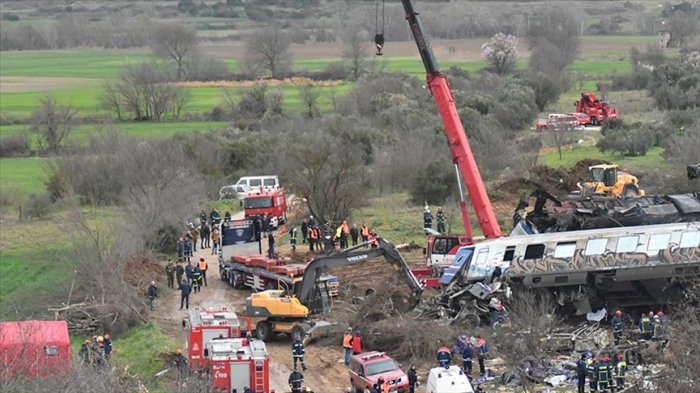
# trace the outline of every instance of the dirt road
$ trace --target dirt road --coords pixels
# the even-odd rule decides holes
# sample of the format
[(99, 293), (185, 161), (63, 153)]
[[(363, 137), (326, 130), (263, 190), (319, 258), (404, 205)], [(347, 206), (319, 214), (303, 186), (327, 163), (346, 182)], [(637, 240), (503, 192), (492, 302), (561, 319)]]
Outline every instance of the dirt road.
[[(348, 372), (342, 361), (343, 354), (340, 347), (321, 347), (312, 345), (307, 346), (305, 359), (309, 370), (303, 373), (305, 377), (305, 385), (310, 386), (314, 391), (331, 392), (344, 392), (348, 385)], [(211, 249), (203, 249), (198, 248), (191, 262), (198, 261), (202, 256), (207, 262), (209, 267), (207, 277), (208, 285), (204, 287), (200, 293), (192, 294), (190, 298), (190, 306), (215, 307), (227, 306), (241, 316), (245, 314), (245, 298), (251, 294), (249, 290), (235, 290), (222, 281), (218, 274), (218, 263), (217, 256), (211, 254)], [(186, 315), (184, 311), (179, 311), (180, 301), (180, 293), (176, 290), (163, 290), (161, 297), (157, 303), (154, 315), (157, 324), (162, 331), (171, 336), (184, 348), (187, 333), (181, 329), (182, 320)], [(267, 344), (270, 361), (270, 379), (271, 387), (279, 393), (289, 391), (287, 380), (292, 370), (291, 339), (282, 337)], [(242, 219), (242, 212), (239, 216), (234, 214), (234, 219)], [(263, 249), (267, 249), (267, 244), (263, 244)]]

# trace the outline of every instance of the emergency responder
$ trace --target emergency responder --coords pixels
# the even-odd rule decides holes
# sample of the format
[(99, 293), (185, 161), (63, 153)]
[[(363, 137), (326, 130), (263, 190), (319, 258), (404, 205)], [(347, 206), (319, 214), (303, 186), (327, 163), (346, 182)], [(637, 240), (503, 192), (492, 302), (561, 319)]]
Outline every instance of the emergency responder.
[(613, 334), (615, 342), (615, 345), (619, 345), (620, 340), (623, 335), (623, 325), (622, 314), (621, 310), (617, 310), (614, 317), (612, 318), (611, 322), (613, 326)]
[(177, 242), (176, 245), (176, 250), (178, 257), (178, 262), (179, 262), (183, 261), (184, 257), (185, 247), (184, 237), (180, 237)]
[(360, 234), (362, 238), (363, 243), (368, 241), (370, 233), (370, 231), (366, 224), (364, 223), (363, 223), (360, 229)]
[(578, 393), (585, 393), (585, 384), (588, 366), (586, 360), (586, 354), (582, 354), (580, 359), (576, 362), (576, 372), (578, 380)]
[(470, 341), (466, 340), (466, 341), (462, 347), (460, 353), (462, 357), (463, 365), (464, 372), (468, 374), (472, 374), (472, 362), (474, 354), (474, 346)]
[(183, 310), (183, 306), (187, 309), (189, 309), (189, 297), (191, 293), (192, 289), (192, 288), (191, 284), (187, 281), (183, 279), (179, 285), (179, 289), (181, 292), (181, 304), (179, 310)]
[(350, 235), (352, 242), (352, 246), (357, 246), (359, 237), (359, 233), (356, 222), (355, 224), (354, 222), (352, 228), (350, 228)]
[(218, 336), (219, 337), (217, 337), (211, 340), (222, 340), (227, 338), (225, 337), (224, 337), (223, 333), (220, 332)]
[(390, 386), (388, 382), (383, 377), (379, 377), (378, 380), (378, 391), (381, 393), (390, 393)]
[(378, 248), (379, 243), (378, 240), (378, 235), (375, 229), (373, 229), (370, 231), (370, 235), (369, 239), (373, 242), (371, 242), (371, 249)]
[(192, 284), (193, 292), (196, 293), (201, 291), (202, 275), (201, 269), (200, 269), (198, 265), (194, 267), (192, 274)]
[(89, 365), (91, 364), (90, 353), (91, 352), (90, 345), (90, 340), (85, 340), (79, 351), (79, 355), (81, 360), (81, 364), (85, 366)]
[(439, 207), (437, 213), (436, 212), (437, 225), (437, 231), (443, 234), (445, 233), (445, 216), (442, 210), (442, 207)]
[(230, 212), (229, 211), (225, 211), (224, 220), (225, 221), (227, 222), (232, 220), (232, 217)]
[(484, 389), (483, 390), (483, 386), (482, 384), (478, 384), (475, 391), (473, 392), (478, 393), (486, 393)]
[(206, 209), (202, 209), (201, 213), (200, 214), (200, 222), (203, 228), (207, 220), (207, 214), (205, 210)]
[(425, 229), (429, 229), (432, 228), (433, 215), (432, 214), (429, 209), (429, 205), (426, 205), (424, 209), (423, 217), (424, 227)]
[(104, 338), (103, 336), (99, 336), (97, 340), (98, 341), (98, 345), (95, 352), (95, 366), (100, 367), (104, 366), (106, 362), (105, 359), (104, 342)]
[(355, 330), (352, 342), (352, 354), (355, 355), (360, 354), (362, 351), (362, 339), (359, 330)]
[(297, 237), (297, 228), (292, 226), (289, 232), (290, 236), (290, 244), (292, 247), (292, 251), (294, 252), (296, 251)]
[(180, 349), (178, 349), (174, 358), (174, 365), (176, 366), (180, 378), (186, 377), (188, 373), (188, 369), (187, 360), (183, 355), (183, 351)]
[(150, 311), (155, 311), (155, 300), (158, 296), (157, 286), (156, 285), (155, 281), (151, 281), (151, 283), (149, 287), (148, 288), (148, 294), (150, 306)]
[(191, 239), (187, 237), (184, 240), (184, 260), (188, 262), (190, 262), (190, 258), (192, 257), (192, 246)]
[(301, 228), (302, 240), (302, 244), (306, 243), (308, 236), (308, 231), (309, 227), (307, 218), (302, 221)]
[(314, 246), (317, 241), (318, 236), (317, 232), (317, 228), (311, 227), (309, 229), (309, 240), (308, 238), (310, 252), (313, 253), (314, 251)]
[(650, 317), (643, 313), (642, 312), (639, 322), (639, 326), (641, 333), (641, 338), (646, 339), (650, 339), (653, 332), (652, 331), (652, 327), (651, 322), (652, 324)]
[(596, 377), (597, 379), (598, 364), (596, 358), (592, 358), (588, 364), (587, 368), (587, 372), (588, 376), (590, 392), (597, 392), (597, 382)]
[(275, 257), (275, 247), (274, 249), (275, 242), (275, 238), (273, 234), (274, 233), (269, 233), (268, 238), (268, 257), (272, 259), (276, 258)]
[(488, 354), (489, 349), (487, 344), (485, 340), (481, 337), (477, 335), (476, 342), (476, 355), (479, 363), (480, 373), (483, 376), (486, 372), (484, 361)]
[(221, 222), (221, 216), (217, 209), (213, 209), (211, 213), (210, 214), (210, 221), (212, 225), (212, 226), (217, 225)]
[(302, 391), (302, 386), (304, 379), (303, 374), (297, 370), (296, 366), (295, 368), (294, 366), (294, 370), (290, 375), (288, 381), (289, 384), (292, 390), (292, 393), (301, 393)]
[(208, 265), (204, 258), (200, 258), (199, 261), (198, 266), (201, 272), (202, 276), (201, 276), (203, 284), (207, 287), (207, 281), (206, 274), (208, 267)]
[(345, 222), (344, 220), (340, 226), (341, 230), (340, 239), (340, 245), (341, 249), (349, 248), (348, 247), (348, 238), (350, 233), (350, 229), (346, 221)]
[(452, 360), (452, 354), (450, 349), (445, 345), (441, 343), (441, 345), (438, 350), (436, 356), (437, 361), (441, 367), (449, 368), (449, 366)]
[(418, 376), (415, 368), (415, 364), (411, 364), (407, 374), (409, 385), (409, 393), (415, 393), (415, 388), (417, 384), (418, 380)]
[(654, 315), (652, 321), (652, 340), (655, 341), (661, 341), (662, 330), (661, 327), (661, 321), (659, 316), (658, 315)]
[(252, 388), (246, 387), (245, 388), (243, 393), (255, 393), (255, 392)]
[(211, 227), (208, 223), (204, 222), (202, 226), (201, 233), (200, 231), (201, 237), (201, 247), (202, 249), (211, 247), (210, 246)]
[(105, 334), (103, 338), (104, 350), (105, 359), (108, 360), (110, 359), (112, 350), (112, 345), (109, 334)]
[(293, 366), (296, 370), (297, 366), (297, 362), (301, 362), (302, 370), (305, 371), (307, 370), (307, 367), (305, 366), (304, 357), (305, 352), (304, 345), (302, 340), (295, 339), (292, 343)]
[(598, 388), (602, 393), (606, 393), (609, 384), (609, 380), (611, 375), (611, 366), (608, 361), (610, 359), (603, 357), (600, 361), (598, 365), (596, 377), (598, 384)]
[(315, 227), (315, 222), (313, 217), (312, 214), (309, 218), (308, 224), (309, 228), (311, 228)]
[(167, 284), (168, 288), (172, 288), (174, 287), (175, 277), (175, 267), (171, 259), (169, 259), (167, 264), (166, 265), (165, 269), (167, 280)]
[(348, 327), (343, 337), (343, 341), (342, 345), (345, 351), (345, 357), (344, 359), (345, 365), (349, 365), (351, 352), (352, 352), (353, 345), (352, 344), (354, 336), (352, 327)]
[(615, 385), (618, 391), (624, 388), (625, 384), (625, 377), (627, 369), (627, 364), (622, 354), (618, 354), (616, 358), (617, 358), (614, 371), (615, 381)]
[(219, 243), (220, 239), (220, 235), (218, 226), (213, 226), (213, 228), (211, 232), (212, 250), (212, 255), (217, 255), (218, 253)]

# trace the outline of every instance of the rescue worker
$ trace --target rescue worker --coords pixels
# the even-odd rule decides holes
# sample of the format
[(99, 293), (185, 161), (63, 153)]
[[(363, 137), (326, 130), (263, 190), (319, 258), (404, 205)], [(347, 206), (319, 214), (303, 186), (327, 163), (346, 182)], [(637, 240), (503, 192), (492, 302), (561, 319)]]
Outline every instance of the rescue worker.
[(91, 352), (90, 345), (90, 340), (85, 340), (79, 351), (79, 356), (81, 360), (81, 364), (85, 366), (91, 364), (90, 353)]
[(210, 214), (210, 219), (212, 226), (220, 224), (221, 220), (221, 216), (217, 209), (213, 209), (211, 213)]
[(186, 377), (188, 370), (187, 360), (183, 355), (183, 351), (180, 349), (178, 349), (174, 358), (174, 364), (176, 367), (178, 371), (180, 379), (181, 378)]
[(292, 227), (289, 232), (290, 234), (290, 244), (292, 247), (292, 251), (294, 252), (296, 251), (297, 237), (297, 229), (296, 227)]
[(451, 351), (446, 345), (442, 344), (439, 348), (436, 355), (437, 362), (439, 363), (441, 367), (449, 368), (449, 364), (451, 363), (452, 359), (452, 355)]
[(271, 232), (268, 237), (268, 257), (272, 259), (276, 258), (275, 257), (275, 248), (274, 250), (275, 240), (274, 236)]
[(608, 387), (611, 371), (611, 367), (608, 362), (608, 358), (603, 357), (600, 361), (597, 368), (596, 379), (598, 383), (598, 388), (602, 393), (606, 393)]
[(488, 346), (485, 340), (481, 337), (477, 335), (476, 346), (476, 353), (479, 364), (480, 372), (481, 375), (485, 375), (486, 370), (485, 368), (484, 361), (488, 353)]
[(378, 248), (379, 243), (378, 240), (378, 236), (376, 232), (376, 230), (372, 229), (370, 233), (369, 241), (370, 239), (371, 241), (371, 249)]
[(211, 228), (209, 224), (205, 222), (202, 226), (201, 235), (201, 249), (208, 248), (211, 246), (210, 244)]
[(460, 354), (461, 354), (463, 362), (463, 368), (466, 374), (472, 374), (472, 364), (474, 353), (474, 348), (473, 344), (468, 340), (462, 347)]
[(356, 223), (353, 223), (353, 227), (350, 230), (350, 235), (352, 242), (352, 246), (357, 246), (358, 243), (359, 233)]
[(390, 386), (388, 382), (384, 378), (380, 376), (378, 379), (378, 389), (380, 393), (390, 393)]
[(429, 206), (426, 204), (423, 215), (424, 227), (426, 229), (431, 229), (432, 227), (433, 216), (429, 209)]
[(184, 259), (188, 262), (190, 262), (190, 258), (192, 257), (192, 246), (191, 239), (189, 238), (185, 238), (184, 241)]
[(200, 266), (195, 266), (192, 273), (192, 288), (194, 293), (196, 293), (201, 291), (202, 273), (199, 267)]
[(586, 376), (588, 372), (588, 365), (586, 361), (586, 354), (582, 354), (580, 359), (576, 362), (576, 372), (578, 380), (578, 393), (585, 393), (585, 388)]
[(343, 221), (340, 227), (341, 228), (340, 241), (340, 245), (341, 249), (349, 248), (348, 247), (348, 238), (350, 231), (346, 221)]
[(104, 350), (104, 355), (106, 360), (109, 360), (111, 356), (112, 349), (112, 345), (109, 334), (105, 334), (103, 338)]
[(207, 214), (205, 210), (206, 209), (202, 209), (201, 213), (200, 214), (200, 222), (203, 228), (207, 221)]
[(184, 247), (185, 242), (183, 237), (180, 237), (177, 242), (176, 245), (176, 249), (178, 257), (178, 262), (179, 262), (183, 261), (184, 255), (185, 250)]
[(212, 248), (212, 255), (214, 255), (218, 254), (218, 250), (220, 238), (218, 226), (214, 226), (211, 234)]
[(361, 227), (360, 232), (362, 239), (363, 243), (368, 241), (370, 233), (370, 231), (366, 224), (364, 222)]
[(223, 333), (220, 332), (218, 336), (219, 337), (217, 337), (212, 340), (222, 340), (227, 338), (225, 337), (224, 337)]
[(647, 339), (651, 338), (652, 332), (651, 319), (646, 314), (642, 313), (639, 322), (639, 326), (641, 333), (641, 338), (646, 339)]
[(170, 258), (167, 263), (165, 269), (167, 280), (167, 284), (168, 288), (172, 288), (174, 287), (175, 277), (175, 267)]
[(407, 374), (409, 385), (409, 393), (415, 393), (415, 388), (417, 384), (418, 380), (418, 376), (415, 368), (415, 364), (411, 364)]
[(622, 354), (617, 354), (617, 360), (614, 371), (616, 384), (615, 385), (618, 391), (624, 388), (625, 384), (625, 377), (627, 369), (627, 364)]
[(315, 226), (315, 222), (313, 217), (312, 214), (309, 218), (308, 224), (309, 228), (314, 228)]
[(436, 212), (437, 225), (437, 231), (443, 234), (445, 233), (445, 216), (442, 210), (442, 207), (439, 207), (437, 213)]
[(478, 393), (486, 393), (484, 389), (483, 388), (482, 384), (478, 384), (475, 391), (473, 392)]
[(302, 386), (304, 379), (303, 374), (300, 373), (302, 372), (297, 371), (297, 367), (294, 367), (294, 371), (290, 374), (288, 381), (289, 384), (291, 388), (292, 393), (301, 393), (302, 391)]
[(658, 315), (654, 315), (652, 321), (652, 340), (655, 341), (661, 341), (662, 330), (661, 327), (661, 321), (659, 316)]
[(232, 220), (232, 217), (230, 212), (229, 211), (225, 211), (224, 220), (225, 221), (227, 222)]
[(97, 340), (98, 344), (97, 349), (95, 355), (95, 366), (100, 367), (104, 366), (106, 362), (105, 359), (104, 342), (104, 338), (103, 336), (99, 336)]
[(614, 317), (612, 318), (611, 322), (613, 326), (613, 334), (615, 342), (615, 345), (619, 345), (620, 340), (623, 334), (623, 325), (622, 314), (621, 310), (617, 310)]
[(208, 265), (204, 258), (200, 258), (199, 261), (198, 266), (201, 272), (201, 276), (202, 280), (200, 283), (200, 287), (202, 281), (206, 287), (207, 285), (207, 281), (206, 274), (208, 267)]
[(592, 358), (588, 364), (587, 368), (587, 372), (589, 381), (589, 386), (590, 392), (597, 392), (597, 382), (596, 377), (597, 379), (598, 364), (596, 358)]
[(342, 345), (345, 351), (345, 357), (344, 359), (345, 365), (349, 365), (351, 352), (352, 352), (353, 345), (352, 344), (354, 336), (352, 327), (348, 327), (343, 337), (343, 341)]
[(301, 362), (302, 370), (306, 372), (307, 368), (305, 365), (304, 358), (305, 351), (303, 341), (299, 340), (295, 340), (292, 342), (292, 346), (293, 364), (295, 370), (297, 367), (297, 362)]
[(309, 227), (307, 218), (302, 221), (301, 227), (302, 239), (302, 244), (306, 243), (307, 241), (308, 235), (308, 231)]
[(189, 297), (192, 290), (192, 288), (191, 284), (187, 281), (183, 279), (179, 285), (179, 289), (181, 292), (181, 304), (179, 310), (183, 310), (183, 306), (187, 309), (189, 309)]
[(157, 288), (155, 281), (151, 281), (151, 283), (149, 287), (148, 288), (148, 294), (150, 306), (150, 311), (155, 311), (155, 299), (158, 297)]
[(355, 330), (352, 342), (352, 354), (355, 355), (360, 354), (362, 351), (362, 341), (361, 337), (360, 332), (359, 330)]
[(318, 238), (318, 233), (316, 228), (310, 226), (309, 231), (309, 244), (310, 252), (313, 253), (314, 251), (314, 246), (317, 242)]

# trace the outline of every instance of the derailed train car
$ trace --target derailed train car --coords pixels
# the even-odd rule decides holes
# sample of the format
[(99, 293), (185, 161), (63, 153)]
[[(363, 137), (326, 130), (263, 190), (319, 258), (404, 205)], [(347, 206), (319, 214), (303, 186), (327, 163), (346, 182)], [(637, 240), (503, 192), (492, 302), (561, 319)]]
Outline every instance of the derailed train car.
[(448, 291), (454, 293), (472, 284), (485, 281), (490, 282), (500, 272), (511, 286), (530, 288), (544, 288), (552, 291), (561, 306), (574, 305), (578, 315), (607, 305), (617, 307), (667, 303), (683, 290), (688, 281), (700, 278), (700, 222), (694, 222), (585, 230), (504, 237), (461, 248), (451, 266), (440, 281), (448, 285)]

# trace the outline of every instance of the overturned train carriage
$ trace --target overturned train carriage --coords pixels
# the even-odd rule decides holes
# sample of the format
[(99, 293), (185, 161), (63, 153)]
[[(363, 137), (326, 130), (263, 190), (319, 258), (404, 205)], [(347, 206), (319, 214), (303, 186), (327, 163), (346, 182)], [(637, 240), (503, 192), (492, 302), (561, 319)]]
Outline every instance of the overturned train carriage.
[(443, 277), (443, 283), (451, 285), (447, 289), (453, 293), (476, 282), (492, 280), (494, 271), (502, 272), (510, 286), (552, 290), (561, 306), (575, 306), (578, 315), (604, 306), (611, 307), (663, 304), (676, 297), (690, 281), (700, 278), (700, 221), (680, 223), (586, 230), (504, 237), (460, 248), (453, 263)]

